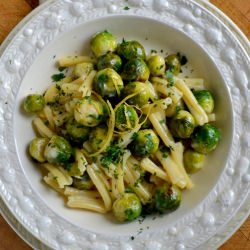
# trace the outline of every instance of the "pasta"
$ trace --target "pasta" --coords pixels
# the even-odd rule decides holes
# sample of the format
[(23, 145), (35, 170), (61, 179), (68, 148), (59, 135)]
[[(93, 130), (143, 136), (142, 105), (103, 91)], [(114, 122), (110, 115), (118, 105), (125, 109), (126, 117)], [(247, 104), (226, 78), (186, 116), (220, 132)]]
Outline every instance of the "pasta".
[(33, 125), (37, 135), (31, 142), (29, 146), (29, 154), (35, 161), (40, 162), (47, 173), (43, 178), (44, 182), (61, 195), (66, 196), (66, 205), (70, 208), (84, 209), (100, 213), (107, 213), (111, 210), (118, 221), (134, 220), (143, 213), (169, 212), (177, 209), (181, 203), (181, 192), (194, 187), (190, 174), (197, 172), (203, 165), (206, 154), (215, 149), (220, 139), (220, 132), (212, 123), (216, 122), (216, 114), (214, 110), (214, 99), (210, 91), (205, 88), (204, 79), (200, 78), (184, 78), (180, 76), (182, 54), (169, 54), (166, 58), (159, 54), (151, 54), (147, 56), (143, 47), (138, 41), (123, 41), (118, 44), (116, 39), (108, 30), (94, 35), (91, 40), (91, 51), (94, 56), (81, 55), (62, 57), (58, 62), (60, 73), (52, 76), (53, 82), (42, 95), (36, 94), (27, 96), (23, 105), (26, 112), (34, 113)]

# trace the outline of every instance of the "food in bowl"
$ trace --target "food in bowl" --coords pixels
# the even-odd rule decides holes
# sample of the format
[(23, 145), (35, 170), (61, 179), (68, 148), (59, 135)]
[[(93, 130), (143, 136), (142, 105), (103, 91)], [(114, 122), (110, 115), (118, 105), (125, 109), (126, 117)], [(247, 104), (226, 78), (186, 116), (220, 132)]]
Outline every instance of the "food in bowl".
[(216, 116), (213, 112), (216, 103), (211, 92), (205, 88), (204, 79), (184, 78), (181, 73), (182, 65), (187, 64), (187, 59), (179, 53), (170, 53), (166, 57), (153, 51), (148, 55), (142, 44), (134, 40), (128, 41), (124, 39), (119, 43), (113, 34), (105, 30), (93, 36), (90, 43), (92, 56), (70, 56), (59, 59), (59, 73), (52, 76), (53, 82), (43, 94), (31, 94), (24, 101), (24, 111), (36, 114), (33, 123), (37, 136), (29, 144), (29, 155), (47, 171), (43, 181), (67, 198), (67, 207), (80, 208), (102, 213), (112, 211), (118, 221), (131, 221), (143, 214), (171, 212), (181, 205), (182, 190), (193, 188), (193, 183), (189, 175), (195, 173), (201, 169), (208, 153), (216, 148), (220, 139), (220, 133), (214, 124)]

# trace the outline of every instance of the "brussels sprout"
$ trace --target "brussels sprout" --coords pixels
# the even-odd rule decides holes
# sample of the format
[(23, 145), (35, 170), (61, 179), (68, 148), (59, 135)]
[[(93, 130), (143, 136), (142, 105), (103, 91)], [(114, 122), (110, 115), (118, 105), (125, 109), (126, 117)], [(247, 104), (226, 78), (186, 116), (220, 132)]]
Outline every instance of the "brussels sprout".
[(52, 136), (45, 148), (44, 155), (48, 162), (51, 163), (60, 164), (64, 164), (68, 163), (73, 151), (71, 146), (67, 140), (60, 136), (55, 135), (53, 136)]
[(124, 87), (123, 82), (119, 74), (114, 70), (110, 68), (106, 68), (106, 69), (101, 70), (95, 75), (93, 86), (95, 91), (105, 98), (111, 98), (115, 97), (120, 94), (120, 92), (123, 88)]
[(78, 123), (74, 118), (72, 118), (68, 120), (65, 127), (66, 127), (67, 134), (69, 138), (69, 140), (77, 144), (82, 143), (88, 139), (90, 129), (88, 128), (90, 127), (82, 126), (84, 125)]
[(90, 127), (94, 127), (101, 123), (104, 119), (106, 114), (106, 108), (103, 103), (102, 103), (93, 96), (84, 96), (80, 101), (76, 103), (74, 110), (74, 117), (76, 121), (84, 126)]
[(90, 144), (94, 151), (98, 151), (100, 148), (103, 142), (106, 139), (107, 135), (108, 128), (104, 125), (101, 126), (98, 126), (92, 129), (89, 136), (89, 140)]
[(120, 107), (116, 110), (115, 117), (115, 125), (118, 130), (123, 131), (127, 130), (128, 129), (133, 129), (138, 122), (139, 120), (138, 116), (134, 108), (128, 105), (124, 104), (123, 104), (119, 106)]
[(203, 168), (204, 163), (205, 159), (205, 155), (197, 152), (191, 149), (189, 149), (185, 151), (183, 157), (185, 169), (186, 169), (187, 173), (192, 174), (197, 172)]
[(159, 55), (154, 55), (150, 57), (147, 62), (150, 72), (152, 76), (160, 76), (164, 75), (166, 68), (165, 61), (163, 57)]
[(174, 75), (178, 75), (180, 73), (181, 69), (181, 64), (179, 58), (176, 54), (173, 54), (169, 55), (165, 58), (166, 68), (171, 71)]
[(113, 53), (107, 53), (107, 54), (102, 56), (98, 58), (97, 65), (97, 69), (100, 70), (107, 68), (111, 68), (118, 72), (121, 70), (122, 62), (121, 58), (117, 55)]
[(107, 31), (103, 31), (103, 32), (98, 33), (92, 38), (90, 43), (91, 49), (95, 55), (97, 57), (101, 56), (109, 52), (111, 52), (115, 51), (117, 47), (117, 43), (116, 39), (111, 33)]
[(215, 149), (221, 137), (221, 134), (219, 130), (214, 126), (210, 124), (205, 124), (202, 126), (200, 126), (196, 128), (193, 134), (192, 139), (191, 145), (194, 150), (200, 153), (206, 154), (207, 153)]
[(204, 110), (205, 112), (209, 114), (213, 112), (214, 106), (214, 99), (210, 91), (206, 90), (194, 90), (193, 93), (199, 104)]
[(140, 216), (142, 208), (141, 202), (140, 201), (136, 194), (132, 193), (125, 193), (124, 195), (116, 200), (113, 205), (113, 212), (117, 220), (122, 222), (125, 221), (130, 221), (134, 220)]
[(93, 188), (94, 186), (94, 184), (87, 173), (84, 173), (84, 175), (80, 177), (73, 177), (73, 185), (72, 183), (73, 187), (74, 187), (80, 190), (89, 190)]
[(25, 99), (23, 105), (24, 110), (28, 113), (34, 113), (42, 110), (45, 104), (45, 101), (43, 96), (38, 94), (30, 94), (32, 95), (28, 95)]
[(144, 105), (148, 103), (150, 97), (150, 93), (148, 88), (146, 84), (141, 82), (132, 82), (128, 84), (127, 84), (123, 90), (124, 97), (130, 95), (134, 93), (138, 93), (137, 95), (127, 100), (127, 103), (131, 105), (143, 106)]
[(145, 60), (146, 56), (145, 50), (143, 46), (137, 41), (127, 41), (123, 40), (121, 44), (119, 44), (116, 51), (118, 55), (124, 59), (129, 60), (133, 58), (140, 58), (144, 60)]
[(193, 132), (195, 125), (195, 120), (193, 116), (187, 111), (183, 110), (180, 110), (171, 120), (169, 126), (170, 124), (170, 129), (172, 133), (175, 137), (182, 138), (189, 138)]
[(155, 202), (156, 208), (159, 212), (164, 213), (164, 212), (176, 210), (180, 205), (182, 197), (182, 195), (181, 190), (175, 185), (171, 185), (165, 184), (159, 188), (156, 189), (155, 196)]
[(29, 147), (29, 153), (31, 157), (39, 162), (45, 162), (46, 160), (45, 156), (44, 155), (45, 148), (48, 143), (49, 140), (46, 138), (35, 138), (30, 142)]
[(135, 135), (132, 142), (130, 146), (133, 154), (140, 157), (146, 157), (156, 152), (158, 148), (159, 144), (159, 139), (155, 133), (152, 129), (143, 129), (145, 130), (141, 130), (136, 134)]
[(124, 66), (122, 74), (121, 74), (123, 79), (125, 80), (132, 81), (143, 81), (143, 82), (149, 79), (150, 73), (149, 69), (145, 62), (141, 59), (140, 58), (136, 58), (134, 59), (130, 59)]
[(93, 71), (94, 67), (93, 63), (88, 62), (84, 62), (82, 63), (76, 64), (76, 66), (74, 68), (73, 73), (76, 78), (82, 77), (84, 76), (86, 77), (91, 71), (92, 69)]

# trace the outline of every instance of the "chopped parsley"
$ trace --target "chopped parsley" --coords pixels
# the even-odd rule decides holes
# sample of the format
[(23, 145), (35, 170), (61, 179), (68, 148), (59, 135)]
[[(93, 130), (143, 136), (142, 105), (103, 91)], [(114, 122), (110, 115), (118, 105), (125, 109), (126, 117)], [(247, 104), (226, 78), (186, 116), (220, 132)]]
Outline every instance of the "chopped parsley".
[(170, 69), (168, 70), (167, 70), (165, 74), (167, 78), (168, 83), (168, 87), (170, 87), (174, 86), (174, 77), (173, 73)]
[(65, 79), (65, 75), (62, 73), (58, 73), (60, 74), (55, 74), (51, 76), (51, 79), (54, 81), (52, 82), (57, 82), (63, 79), (64, 77)]
[(127, 10), (131, 9), (127, 6), (126, 6), (122, 9)]
[(101, 164), (102, 162), (103, 167), (108, 168), (111, 163), (116, 164), (118, 164), (120, 162), (121, 158), (122, 157), (124, 152), (123, 151), (121, 147), (116, 144), (112, 143), (114, 144), (109, 145), (104, 155), (101, 159)]

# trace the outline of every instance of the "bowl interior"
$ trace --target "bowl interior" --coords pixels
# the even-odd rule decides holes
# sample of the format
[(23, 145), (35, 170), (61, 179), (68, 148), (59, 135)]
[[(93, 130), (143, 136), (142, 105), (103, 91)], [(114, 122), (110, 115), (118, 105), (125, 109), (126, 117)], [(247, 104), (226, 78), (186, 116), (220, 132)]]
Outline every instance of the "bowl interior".
[[(230, 98), (228, 90), (218, 70), (212, 60), (204, 51), (201, 47), (183, 33), (174, 29), (163, 23), (148, 18), (132, 16), (113, 16), (97, 19), (82, 24), (59, 36), (52, 42), (46, 46), (36, 59), (28, 71), (22, 83), (16, 100), (15, 117), (14, 124), (16, 144), (20, 164), (27, 178), (31, 185), (44, 202), (56, 213), (62, 217), (78, 226), (94, 232), (132, 235), (137, 233), (140, 228), (150, 231), (166, 226), (189, 213), (204, 199), (213, 188), (217, 182), (225, 166), (232, 139), (233, 123), (232, 110)], [(179, 209), (172, 213), (162, 216), (152, 216), (145, 219), (142, 225), (137, 221), (132, 223), (122, 224), (115, 223), (109, 215), (105, 216), (87, 211), (70, 209), (65, 207), (63, 199), (43, 183), (41, 173), (38, 166), (31, 161), (27, 155), (27, 146), (34, 135), (31, 123), (32, 117), (28, 117), (20, 111), (20, 105), (24, 97), (31, 93), (41, 93), (48, 87), (51, 82), (51, 75), (57, 72), (56, 65), (57, 59), (63, 56), (70, 55), (89, 54), (89, 42), (90, 38), (94, 33), (107, 29), (117, 36), (120, 41), (124, 38), (128, 40), (132, 39), (140, 41), (145, 47), (148, 53), (153, 49), (164, 54), (171, 51), (180, 52), (186, 55), (188, 59), (188, 66), (184, 73), (186, 75), (204, 78), (207, 83), (207, 87), (214, 93), (216, 109), (215, 110), (217, 119), (216, 124), (221, 129), (222, 135), (222, 139), (216, 150), (208, 155), (204, 169), (198, 173), (192, 176), (195, 186), (191, 191), (184, 191), (183, 197), (183, 201)]]

